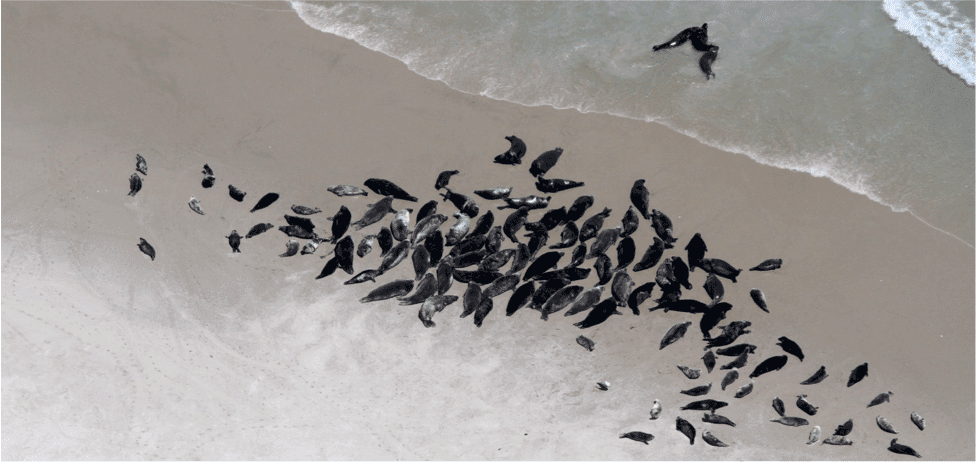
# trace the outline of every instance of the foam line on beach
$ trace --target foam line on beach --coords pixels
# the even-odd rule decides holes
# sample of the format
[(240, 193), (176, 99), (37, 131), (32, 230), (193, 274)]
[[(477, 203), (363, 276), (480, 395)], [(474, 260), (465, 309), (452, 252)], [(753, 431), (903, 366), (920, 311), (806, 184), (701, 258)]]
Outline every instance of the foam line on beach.
[[(965, 17), (949, 1), (930, 4), (923, 2), (909, 2), (905, 0), (884, 0), (881, 7), (895, 21), (894, 28), (916, 38), (930, 53), (937, 62), (964, 80), (970, 86), (976, 85), (976, 51), (973, 46), (976, 42), (973, 20)], [(944, 11), (939, 13), (938, 8)]]

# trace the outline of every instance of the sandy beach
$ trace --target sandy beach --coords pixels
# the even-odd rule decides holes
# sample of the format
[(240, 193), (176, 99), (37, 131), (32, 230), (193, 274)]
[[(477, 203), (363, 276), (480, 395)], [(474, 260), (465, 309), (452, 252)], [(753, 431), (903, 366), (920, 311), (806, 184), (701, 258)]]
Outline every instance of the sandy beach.
[[(398, 61), (310, 28), (285, 3), (4, 3), (3, 7), (2, 202), (2, 459), (208, 460), (411, 459), (629, 460), (634, 459), (902, 459), (885, 449), (894, 436), (929, 459), (974, 459), (976, 280), (973, 249), (904, 213), (897, 213), (820, 177), (758, 165), (745, 156), (724, 153), (656, 124), (573, 111), (525, 107), (458, 92), (415, 74)], [(375, 285), (344, 286), (345, 272), (317, 281), (328, 244), (314, 255), (279, 258), (289, 238), (275, 230), (247, 241), (233, 254), (224, 236), (265, 221), (279, 226), (292, 203), (321, 208), (319, 227), (344, 204), (357, 220), (379, 196), (336, 198), (326, 187), (385, 177), (420, 198), (420, 203), (393, 202), (398, 210), (439, 198), (433, 182), (442, 170), (460, 169), (449, 185), (462, 193), (495, 186), (514, 187), (513, 197), (537, 193), (527, 162), (555, 146), (565, 150), (551, 176), (585, 181), (586, 187), (553, 194), (552, 207), (569, 206), (581, 193), (596, 196), (588, 215), (610, 207), (609, 228), (620, 223), (634, 180), (646, 178), (652, 205), (672, 217), (677, 245), (664, 256), (683, 256), (688, 239), (701, 232), (711, 256), (747, 269), (768, 258), (783, 258), (783, 269), (767, 273), (743, 272), (737, 284), (724, 280), (730, 320), (750, 320), (752, 333), (742, 339), (760, 347), (730, 389), (716, 391), (724, 370), (689, 381), (675, 365), (702, 367), (697, 315), (643, 310), (582, 331), (559, 312), (545, 323), (533, 309), (504, 316), (508, 293), (499, 297), (481, 329), (459, 316), (460, 302), (435, 315), (436, 328), (423, 328), (415, 306), (357, 302)], [(742, 400), (731, 397), (757, 363), (783, 353), (774, 343), (783, 335), (802, 345), (806, 358), (755, 380), (755, 390)], [(732, 403), (719, 412), (737, 423), (735, 428), (703, 423), (699, 412), (677, 410), (691, 400), (678, 391), (714, 381), (709, 397)], [(805, 445), (813, 424), (827, 435), (847, 419), (854, 419), (853, 446)], [(514, 134), (525, 140), (529, 151), (521, 167), (492, 164)], [(788, 415), (807, 417), (812, 425), (796, 429), (772, 423), (776, 395), (787, 403)], [(149, 162), (143, 188), (134, 198), (126, 195), (138, 152)], [(688, 336), (662, 351), (657, 346), (670, 325), (693, 320)], [(677, 415), (690, 420), (700, 434), (693, 446), (674, 428)], [(815, 417), (804, 416), (793, 404), (801, 393), (821, 408)], [(267, 191), (282, 195), (277, 204), (251, 214), (247, 211)], [(869, 362), (870, 375), (854, 387), (845, 386), (851, 369)], [(686, 297), (705, 300), (703, 271), (697, 270)], [(655, 234), (644, 220), (634, 236), (641, 254)], [(749, 298), (751, 288), (762, 288), (772, 312), (762, 313)], [(649, 446), (617, 437), (630, 430), (655, 434)], [(830, 377), (818, 386), (798, 385), (823, 364)], [(414, 277), (408, 260), (379, 281)], [(355, 263), (357, 272), (380, 264), (379, 249)], [(712, 448), (699, 439), (704, 428), (731, 445)], [(217, 173), (213, 189), (200, 186), (205, 162)], [(901, 432), (890, 436), (874, 424), (882, 414)], [(140, 236), (156, 247), (155, 262), (138, 251)], [(866, 409), (873, 396), (892, 391), (892, 402)], [(228, 183), (248, 192), (243, 204), (228, 197)], [(660, 420), (647, 420), (654, 398), (665, 405)], [(591, 353), (575, 343), (580, 332), (597, 342)], [(481, 200), (499, 224), (509, 213)], [(915, 411), (929, 424), (922, 433), (908, 419)], [(186, 203), (197, 197), (207, 215), (196, 215)], [(650, 270), (633, 274), (638, 284), (654, 278)], [(350, 231), (355, 242), (377, 230)], [(451, 203), (441, 202), (439, 213), (454, 213)], [(610, 391), (596, 390), (598, 381), (610, 381)]]

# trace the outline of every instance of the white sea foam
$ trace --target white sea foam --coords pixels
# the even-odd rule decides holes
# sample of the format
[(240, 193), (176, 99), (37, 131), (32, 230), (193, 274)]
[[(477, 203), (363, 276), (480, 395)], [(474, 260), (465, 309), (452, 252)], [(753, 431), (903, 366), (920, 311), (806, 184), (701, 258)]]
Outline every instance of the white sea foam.
[(973, 19), (967, 18), (958, 12), (951, 2), (929, 2), (898, 0), (884, 0), (883, 9), (895, 22), (895, 28), (916, 37), (921, 44), (928, 49), (937, 62), (965, 80), (971, 86), (976, 84), (976, 59), (974, 49), (976, 45), (974, 25)]

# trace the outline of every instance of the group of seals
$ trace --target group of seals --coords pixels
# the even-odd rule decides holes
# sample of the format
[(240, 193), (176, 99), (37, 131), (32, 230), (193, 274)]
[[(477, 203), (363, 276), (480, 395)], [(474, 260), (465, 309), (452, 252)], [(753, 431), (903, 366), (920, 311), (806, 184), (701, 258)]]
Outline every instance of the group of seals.
[[(651, 208), (651, 194), (644, 179), (635, 180), (630, 192), (631, 203), (618, 226), (604, 227), (613, 210), (608, 206), (591, 210), (596, 198), (582, 194), (567, 207), (549, 208), (554, 196), (511, 197), (512, 187), (497, 187), (474, 190), (476, 197), (505, 203), (497, 209), (513, 210), (497, 224), (491, 209), (482, 214), (477, 200), (447, 186), (459, 170), (447, 170), (438, 175), (433, 187), (458, 210), (439, 214), (437, 201), (429, 201), (417, 210), (395, 205), (395, 200), (419, 203), (419, 199), (388, 179), (370, 178), (362, 184), (383, 198), (371, 205), (357, 222), (343, 204), (331, 218), (332, 237), (319, 237), (313, 219), (322, 209), (293, 204), (280, 230), (290, 237), (282, 257), (312, 254), (324, 242), (333, 246), (317, 279), (329, 277), (341, 270), (351, 276), (344, 284), (377, 283), (375, 288), (359, 300), (364, 304), (397, 298), (400, 305), (420, 305), (417, 316), (424, 328), (435, 328), (434, 316), (460, 301), (460, 317), (473, 316), (475, 326), (482, 327), (495, 306), (495, 298), (511, 292), (504, 314), (512, 316), (525, 306), (540, 312), (543, 321), (564, 310), (564, 316), (586, 315), (573, 326), (587, 330), (623, 313), (618, 308), (629, 307), (635, 316), (656, 287), (662, 292), (649, 311), (677, 312), (684, 315), (699, 315), (706, 352), (702, 359), (709, 374), (715, 369), (718, 354), (735, 358), (720, 367), (725, 373), (720, 385), (723, 392), (738, 380), (740, 371), (759, 347), (736, 340), (750, 332), (751, 321), (733, 320), (719, 326), (733, 307), (725, 298), (721, 277), (735, 283), (743, 271), (721, 259), (707, 257), (709, 250), (701, 233), (695, 233), (684, 248), (688, 259), (664, 255), (680, 241), (671, 219), (662, 211)], [(544, 179), (565, 154), (561, 147), (543, 152), (528, 168), (540, 191), (558, 194), (564, 186), (583, 187), (582, 181)], [(744, 401), (761, 391), (765, 376), (785, 368), (789, 356), (778, 354), (758, 363), (749, 377), (754, 380), (734, 388), (734, 399)], [(705, 411), (702, 422), (736, 427), (730, 419), (715, 413), (730, 403), (708, 398), (681, 405), (681, 411)], [(494, 160), (501, 165), (519, 165), (526, 152), (525, 141), (510, 135), (511, 149)], [(636, 265), (636, 236), (642, 218), (649, 224), (654, 240)], [(662, 350), (686, 337), (691, 320), (671, 325), (659, 343)], [(683, 292), (694, 290), (690, 275), (697, 267), (707, 272), (700, 290), (707, 295), (707, 303), (686, 297)], [(808, 426), (806, 418), (785, 416), (785, 405), (778, 398), (773, 405), (780, 417), (773, 421), (789, 426)], [(407, 259), (411, 261), (410, 277), (379, 283), (380, 278)], [(358, 247), (348, 233), (351, 226), (358, 232), (392, 216), (389, 225), (361, 238)], [(353, 260), (370, 255), (378, 244), (378, 266), (355, 273)], [(796, 342), (782, 335), (776, 345), (803, 362), (804, 353)], [(369, 195), (360, 187), (345, 185), (328, 187), (338, 197)], [(693, 445), (696, 431), (690, 421), (676, 415), (675, 426)], [(680, 391), (684, 395), (699, 397), (714, 393), (712, 382)], [(280, 194), (268, 193), (251, 209), (252, 213), (275, 204)], [(246, 233), (245, 239), (256, 237), (275, 227), (272, 223), (257, 223)], [(783, 267), (780, 259), (768, 259), (751, 269), (755, 271), (772, 271)], [(811, 417), (818, 412), (805, 395), (798, 395), (797, 407)], [(852, 370), (848, 386), (854, 385), (867, 376), (867, 363)], [(677, 366), (687, 380), (699, 380), (704, 371), (684, 365)], [(705, 443), (717, 447), (730, 446), (706, 429), (701, 434)], [(762, 290), (752, 289), (751, 298), (764, 312), (770, 313)], [(226, 237), (233, 253), (240, 253), (241, 236), (235, 229)], [(637, 430), (620, 436), (648, 444), (654, 436)], [(589, 288), (578, 282), (589, 278), (592, 269), (580, 266), (592, 260), (598, 284)], [(575, 342), (588, 352), (595, 352), (596, 342), (580, 334)], [(802, 385), (815, 385), (828, 378), (824, 366)], [(657, 266), (651, 282), (635, 281), (637, 273)], [(665, 412), (659, 399), (651, 407), (651, 421)], [(138, 248), (154, 259), (156, 251), (142, 238)], [(890, 402), (891, 392), (877, 396), (868, 407)], [(548, 234), (562, 226), (559, 241), (548, 244)], [(190, 208), (204, 216), (200, 201), (191, 196)], [(875, 421), (885, 432), (894, 428), (880, 415)], [(244, 193), (230, 185), (231, 198), (240, 202)], [(450, 214), (456, 219), (445, 233), (440, 230)], [(456, 279), (464, 295), (449, 295)], [(911, 419), (921, 430), (926, 423), (914, 413)], [(832, 437), (824, 440), (824, 444), (848, 444)], [(600, 381), (599, 388), (608, 392), (610, 384)], [(532, 213), (542, 214), (536, 222), (529, 218)], [(692, 33), (686, 39), (703, 40)], [(617, 255), (615, 266), (608, 253)], [(516, 248), (502, 248), (509, 241)], [(298, 239), (307, 239), (304, 249)]]
[(711, 66), (717, 58), (719, 47), (716, 45), (708, 43), (707, 26), (706, 22), (700, 27), (692, 27), (685, 29), (668, 41), (659, 45), (652, 47), (654, 52), (679, 46), (685, 42), (690, 40), (694, 49), (703, 53), (700, 59), (699, 64), (702, 71), (706, 76), (706, 81), (715, 75), (711, 68)]

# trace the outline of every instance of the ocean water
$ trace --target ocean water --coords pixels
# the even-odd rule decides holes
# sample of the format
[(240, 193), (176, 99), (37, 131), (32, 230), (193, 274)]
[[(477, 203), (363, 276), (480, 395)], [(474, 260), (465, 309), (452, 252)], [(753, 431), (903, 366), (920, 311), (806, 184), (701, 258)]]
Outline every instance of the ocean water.
[[(319, 30), (344, 37), (404, 62), (412, 71), (460, 91), (529, 106), (545, 105), (613, 115), (659, 123), (721, 150), (746, 155), (760, 163), (826, 178), (898, 211), (906, 211), (972, 247), (974, 240), (974, 24), (969, 4), (889, 2), (765, 2), (513, 3), (509, 2), (385, 3), (291, 3), (303, 22)], [(655, 53), (650, 47), (667, 41), (682, 29), (707, 22), (710, 42), (720, 46), (712, 80), (706, 80), (698, 65), (700, 54), (687, 45)]]

